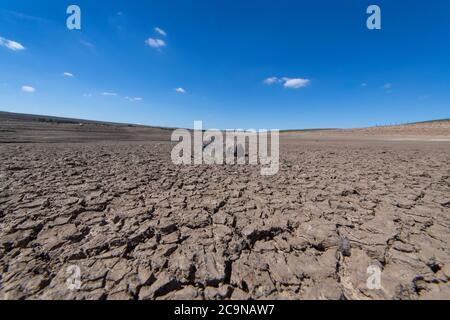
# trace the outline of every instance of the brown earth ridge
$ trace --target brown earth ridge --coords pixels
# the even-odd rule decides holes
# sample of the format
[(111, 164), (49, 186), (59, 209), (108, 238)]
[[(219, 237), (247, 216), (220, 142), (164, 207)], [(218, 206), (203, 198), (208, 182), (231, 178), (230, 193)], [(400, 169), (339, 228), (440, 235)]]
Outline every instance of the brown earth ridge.
[[(450, 121), (441, 121), (398, 126), (346, 130), (290, 131), (281, 134), (280, 171), (276, 176), (262, 177), (258, 166), (244, 165), (174, 165), (171, 160), (170, 129), (69, 119), (0, 113), (0, 299), (436, 299), (450, 299)], [(381, 270), (381, 289), (369, 289), (367, 283), (369, 266), (375, 266)], [(80, 269), (80, 289), (70, 290), (72, 266)]]

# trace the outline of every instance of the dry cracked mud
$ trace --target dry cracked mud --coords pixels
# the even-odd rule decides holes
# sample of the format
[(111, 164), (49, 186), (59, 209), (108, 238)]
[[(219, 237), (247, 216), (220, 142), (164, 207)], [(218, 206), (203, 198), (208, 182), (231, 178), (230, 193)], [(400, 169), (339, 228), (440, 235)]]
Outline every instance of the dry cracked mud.
[[(176, 166), (170, 160), (171, 142), (110, 142), (31, 144), (0, 144), (0, 299), (417, 299), (450, 298), (450, 232), (450, 144), (442, 142), (333, 141), (317, 139), (295, 139), (281, 138), (280, 173), (271, 177), (260, 176), (259, 166)], [(367, 282), (371, 265), (381, 270), (381, 289), (368, 289)], [(80, 272), (80, 289), (70, 290), (74, 265)]]

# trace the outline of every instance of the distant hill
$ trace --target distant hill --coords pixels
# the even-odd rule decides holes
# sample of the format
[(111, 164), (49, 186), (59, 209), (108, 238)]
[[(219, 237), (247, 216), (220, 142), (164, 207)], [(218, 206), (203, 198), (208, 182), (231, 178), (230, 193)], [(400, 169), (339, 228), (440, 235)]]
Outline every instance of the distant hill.
[[(38, 142), (53, 143), (111, 141), (170, 141), (171, 134), (174, 128), (155, 127), (142, 125), (108, 122), (41, 115), (20, 114), (0, 111), (0, 143), (25, 143)], [(380, 137), (389, 139), (393, 137), (427, 137), (427, 139), (450, 139), (450, 119), (440, 119), (400, 125), (378, 126), (356, 129), (304, 129), (282, 130), (283, 136), (312, 137), (331, 137), (335, 138), (350, 137), (368, 137), (375, 138)]]
[(169, 141), (172, 130), (171, 128), (154, 127), (139, 125), (88, 120), (49, 116), (12, 113), (0, 111), (0, 143), (19, 143), (46, 142), (50, 143), (108, 141)]
[(424, 121), (416, 122), (400, 124), (380, 125), (375, 125), (371, 127), (363, 128), (355, 128), (351, 129), (339, 128), (323, 128), (301, 129), (293, 129), (281, 130), (282, 133), (296, 133), (294, 132), (303, 133), (311, 133), (323, 131), (335, 131), (358, 130), (365, 130), (379, 128), (400, 128), (404, 126), (411, 126), (423, 124), (429, 124), (444, 123), (450, 122), (450, 117), (445, 119), (430, 120)]
[(73, 118), (57, 117), (56, 116), (40, 115), (27, 114), (15, 113), (0, 111), (0, 120), (3, 119), (15, 120), (26, 121), (47, 123), (70, 124), (92, 124), (108, 126), (113, 126), (140, 127), (155, 128), (172, 130), (174, 128), (168, 128), (156, 126), (150, 126), (134, 124), (109, 122), (93, 120), (89, 120)]
[(450, 118), (446, 118), (448, 119), (442, 119), (432, 120), (424, 121), (409, 123), (412, 124), (417, 124), (428, 123), (443, 122), (450, 122)]

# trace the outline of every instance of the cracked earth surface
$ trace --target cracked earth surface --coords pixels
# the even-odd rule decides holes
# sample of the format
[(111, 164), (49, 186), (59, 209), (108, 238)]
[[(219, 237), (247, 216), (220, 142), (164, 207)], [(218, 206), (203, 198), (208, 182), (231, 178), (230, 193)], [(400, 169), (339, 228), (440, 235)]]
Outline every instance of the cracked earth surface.
[[(0, 144), (0, 299), (378, 299), (407, 299), (450, 298), (449, 278), (450, 274), (449, 234), (450, 212), (450, 149), (448, 144), (418, 142), (410, 143), (314, 141), (282, 140), (280, 173), (271, 177), (262, 177), (258, 166), (175, 166), (170, 161), (171, 143)], [(367, 289), (368, 266), (378, 266), (381, 271), (381, 290)], [(79, 266), (81, 273), (80, 290), (69, 290), (67, 284), (69, 266)]]

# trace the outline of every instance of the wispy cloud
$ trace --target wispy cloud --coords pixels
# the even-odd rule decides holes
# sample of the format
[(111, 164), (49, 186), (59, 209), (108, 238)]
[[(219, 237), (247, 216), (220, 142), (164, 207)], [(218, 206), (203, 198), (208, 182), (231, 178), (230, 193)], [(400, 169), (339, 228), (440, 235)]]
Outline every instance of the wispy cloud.
[(426, 100), (430, 98), (432, 96), (428, 95), (422, 95), (417, 98), (420, 100)]
[(167, 36), (167, 35), (166, 31), (162, 29), (159, 27), (155, 27), (154, 30), (156, 32), (163, 36)]
[(92, 97), (92, 94), (90, 93), (85, 93), (84, 92), (83, 97)]
[(362, 82), (361, 87), (367, 87), (367, 83), (363, 83)]
[(50, 23), (51, 21), (47, 19), (40, 17), (29, 15), (19, 12), (8, 10), (4, 10), (0, 9), (0, 14), (7, 16), (24, 20), (26, 20), (38, 23)]
[(25, 86), (21, 86), (23, 87), (21, 88), (23, 92), (28, 93), (33, 93), (37, 90), (35, 88), (27, 85), (23, 85)]
[(282, 80), (276, 77), (270, 77), (264, 80), (264, 82), (265, 84), (270, 85), (281, 82)]
[(175, 91), (176, 92), (180, 94), (185, 94), (186, 92), (187, 91), (183, 88), (179, 87), (180, 88), (176, 88)]
[(383, 87), (383, 89), (387, 90), (392, 89), (392, 85), (393, 87), (392, 83), (386, 83)]
[(74, 74), (69, 72), (65, 72), (64, 71), (63, 76), (73, 78), (74, 76)]
[(103, 92), (102, 95), (105, 96), (117, 96), (117, 93), (113, 92)]
[(132, 102), (141, 101), (144, 99), (140, 97), (132, 97), (126, 96), (125, 99), (130, 101)]
[(158, 49), (166, 46), (166, 44), (164, 40), (152, 38), (150, 38), (146, 40), (145, 43), (151, 47), (154, 48)]
[(94, 55), (98, 55), (98, 53), (96, 47), (93, 43), (83, 39), (82, 39), (78, 41), (80, 42), (79, 43)]
[(80, 40), (80, 44), (81, 44), (86, 47), (90, 48), (94, 48), (95, 47), (94, 44), (91, 43), (91, 42), (84, 40)]
[(312, 81), (308, 79), (298, 78), (292, 78), (284, 77), (280, 78), (276, 77), (269, 77), (264, 80), (264, 83), (268, 85), (279, 84), (277, 83), (282, 83), (285, 88), (295, 89), (302, 88), (308, 86), (311, 82)]
[(18, 51), (25, 50), (25, 47), (21, 44), (15, 41), (6, 39), (7, 38), (0, 37), (0, 46), (3, 46), (13, 51)]
[(311, 81), (309, 79), (295, 78), (293, 79), (287, 79), (285, 80), (284, 87), (294, 89), (302, 88), (307, 86), (309, 85)]

